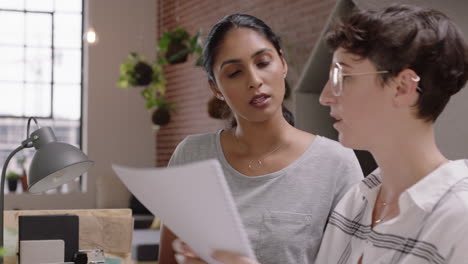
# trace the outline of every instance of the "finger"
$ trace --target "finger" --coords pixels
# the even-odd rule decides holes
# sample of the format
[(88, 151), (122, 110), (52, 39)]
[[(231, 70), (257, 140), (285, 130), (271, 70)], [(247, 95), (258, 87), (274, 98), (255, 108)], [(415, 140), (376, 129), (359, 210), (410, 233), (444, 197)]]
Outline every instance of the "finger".
[(212, 257), (217, 260), (225, 264), (260, 264), (257, 262), (249, 258), (233, 252), (221, 250), (217, 250), (213, 253)]
[(172, 244), (172, 248), (173, 248), (175, 252), (180, 253), (182, 253), (183, 254), (185, 250), (184, 249), (183, 241), (179, 239), (174, 239), (176, 240), (173, 240)]
[(178, 264), (207, 264), (207, 263), (203, 261), (198, 258), (194, 258), (190, 257), (180, 254), (175, 254), (174, 256)]
[(172, 246), (175, 252), (189, 257), (197, 257), (197, 256), (190, 247), (187, 246), (183, 241), (179, 239), (175, 239), (172, 243)]

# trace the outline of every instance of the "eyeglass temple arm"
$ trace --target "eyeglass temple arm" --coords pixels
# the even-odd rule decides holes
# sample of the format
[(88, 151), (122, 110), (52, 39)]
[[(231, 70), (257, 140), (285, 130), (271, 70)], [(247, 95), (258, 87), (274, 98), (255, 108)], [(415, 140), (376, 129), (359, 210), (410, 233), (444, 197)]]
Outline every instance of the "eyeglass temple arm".
[(387, 73), (390, 71), (377, 71), (373, 72), (369, 72), (357, 73), (352, 73), (346, 74), (342, 73), (342, 76), (350, 76), (365, 75), (374, 74)]

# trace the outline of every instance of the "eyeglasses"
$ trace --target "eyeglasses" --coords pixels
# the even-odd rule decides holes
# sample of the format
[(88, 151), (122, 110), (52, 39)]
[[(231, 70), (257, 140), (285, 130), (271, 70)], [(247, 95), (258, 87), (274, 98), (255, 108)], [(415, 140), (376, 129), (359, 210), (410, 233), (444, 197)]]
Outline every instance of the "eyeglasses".
[[(349, 76), (358, 76), (374, 74), (382, 74), (390, 72), (385, 70), (383, 71), (367, 72), (359, 73), (355, 73), (343, 74), (342, 70), (342, 66), (338, 63), (335, 63), (332, 69), (331, 69), (329, 78), (330, 78), (332, 86), (332, 91), (335, 96), (341, 96), (343, 91), (343, 81), (344, 77)], [(420, 77), (416, 76), (415, 78), (412, 78), (413, 81), (418, 82), (420, 81)], [(419, 93), (423, 92), (422, 88), (418, 87), (416, 89)]]
[(360, 76), (374, 74), (381, 74), (390, 72), (388, 71), (379, 71), (371, 72), (355, 73), (343, 74), (342, 70), (342, 66), (338, 63), (335, 63), (333, 67), (330, 72), (330, 78), (329, 76), (332, 86), (332, 91), (335, 96), (341, 96), (343, 89), (343, 81), (344, 77), (349, 76)]

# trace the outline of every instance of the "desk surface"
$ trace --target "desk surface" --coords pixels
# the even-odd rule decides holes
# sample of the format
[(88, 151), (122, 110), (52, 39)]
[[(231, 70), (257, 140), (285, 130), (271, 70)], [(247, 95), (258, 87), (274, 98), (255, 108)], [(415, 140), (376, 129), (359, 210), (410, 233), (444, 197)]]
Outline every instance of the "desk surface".
[(15, 255), (17, 251), (18, 238), (17, 234), (18, 226), (18, 215), (24, 215), (53, 214), (74, 214), (79, 216), (79, 250), (100, 248), (103, 249), (107, 257), (118, 257), (124, 260), (121, 264), (133, 264), (131, 257), (132, 245), (133, 223), (132, 213), (130, 209), (91, 209), (87, 210), (34, 210), (4, 211), (5, 237), (5, 245), (6, 251), (5, 264), (15, 264), (17, 258)]

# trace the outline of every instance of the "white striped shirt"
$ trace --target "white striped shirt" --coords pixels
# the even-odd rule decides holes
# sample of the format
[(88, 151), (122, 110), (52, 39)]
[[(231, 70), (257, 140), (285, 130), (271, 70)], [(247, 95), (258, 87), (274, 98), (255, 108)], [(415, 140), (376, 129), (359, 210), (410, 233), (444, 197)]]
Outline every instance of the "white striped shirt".
[(455, 264), (468, 263), (468, 160), (456, 160), (444, 164), (402, 193), (399, 199), (400, 214), (396, 217), (380, 224), (372, 228), (371, 224), (373, 207), (381, 184), (379, 168), (372, 173), (360, 183), (349, 190), (335, 208), (329, 219), (317, 259), (316, 264), (357, 264), (359, 258), (363, 255), (362, 264), (433, 264)]

